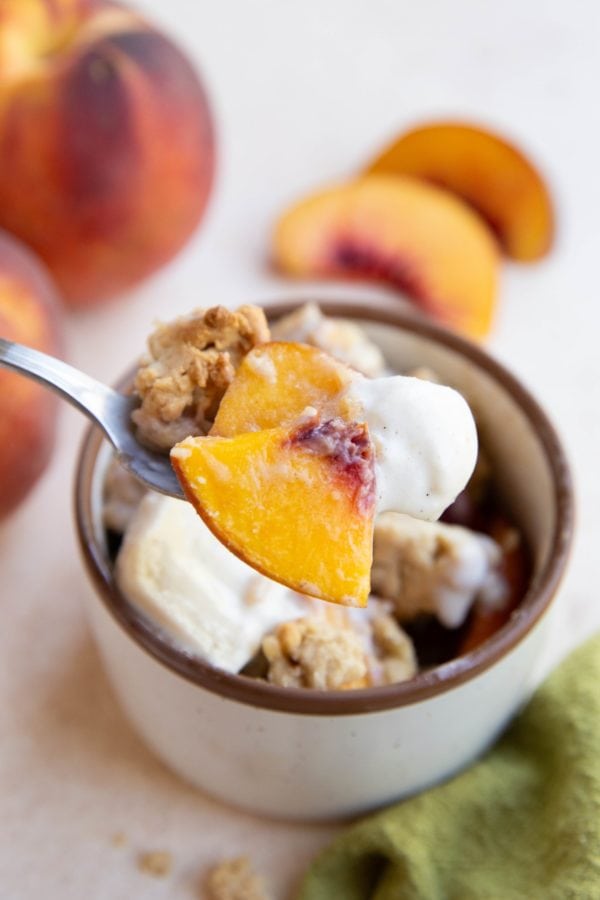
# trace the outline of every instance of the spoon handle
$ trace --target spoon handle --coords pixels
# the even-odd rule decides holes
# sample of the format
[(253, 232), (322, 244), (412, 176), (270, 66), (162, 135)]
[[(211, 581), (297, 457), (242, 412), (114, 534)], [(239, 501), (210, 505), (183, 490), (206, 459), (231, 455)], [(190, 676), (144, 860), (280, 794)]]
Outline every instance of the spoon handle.
[(36, 350), (5, 339), (0, 338), (0, 366), (16, 371), (54, 391), (98, 424), (114, 444), (118, 436), (112, 433), (111, 422), (122, 417), (125, 406), (130, 407), (129, 399), (73, 367), (56, 358)]

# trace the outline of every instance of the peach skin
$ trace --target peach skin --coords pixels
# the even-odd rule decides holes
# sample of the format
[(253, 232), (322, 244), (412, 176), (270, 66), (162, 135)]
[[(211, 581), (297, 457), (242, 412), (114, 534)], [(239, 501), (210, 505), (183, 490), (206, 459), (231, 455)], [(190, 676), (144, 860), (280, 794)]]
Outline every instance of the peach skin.
[(498, 255), (495, 241), (482, 219), (465, 204), (448, 192), (410, 177), (371, 175), (317, 193), (300, 202), (283, 215), (277, 224), (274, 237), (275, 262), (281, 270), (294, 276), (348, 278), (383, 282), (404, 292), (422, 310), (449, 326), (476, 338), (484, 336), (490, 328), (497, 290)]
[(204, 211), (214, 173), (214, 133), (208, 101), (196, 72), (174, 43), (130, 10), (102, 0), (1, 0), (0, 9), (0, 224), (31, 246), (48, 265), (68, 302), (75, 306), (89, 306), (133, 286), (171, 259), (192, 234)]
[(374, 453), (366, 425), (337, 420), (313, 421), (290, 429), (274, 428), (230, 437), (189, 437), (171, 450), (171, 460), (186, 495), (218, 539), (249, 565), (271, 578), (308, 595), (348, 605), (365, 606), (369, 595), (375, 500)]
[[(0, 519), (8, 515), (27, 495), (47, 466), (54, 446), (57, 398), (36, 383), (12, 372), (0, 368)], [(48, 274), (32, 253), (7, 234), (0, 232), (0, 336), (58, 356), (61, 345), (59, 330), (59, 303), (55, 289)]]
[(501, 137), (487, 130), (458, 122), (438, 122), (418, 127), (402, 135), (366, 167), (367, 174), (407, 175), (420, 178), (454, 192), (476, 209), (489, 224), (507, 255), (519, 261), (533, 261), (545, 255), (551, 247), (554, 233), (554, 216), (552, 200), (546, 184), (532, 163), (514, 146)]

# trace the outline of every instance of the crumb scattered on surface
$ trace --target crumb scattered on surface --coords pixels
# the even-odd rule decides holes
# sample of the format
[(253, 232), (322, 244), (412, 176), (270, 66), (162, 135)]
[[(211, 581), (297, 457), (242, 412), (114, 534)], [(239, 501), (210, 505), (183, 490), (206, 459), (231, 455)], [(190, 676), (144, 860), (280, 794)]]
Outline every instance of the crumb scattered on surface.
[(206, 900), (271, 900), (262, 878), (255, 873), (248, 857), (243, 856), (236, 858), (222, 861), (209, 872), (205, 884)]
[(119, 533), (125, 532), (133, 515), (146, 491), (145, 487), (113, 458), (107, 470), (104, 483), (103, 512), (103, 523), (106, 528)]
[(111, 840), (112, 845), (117, 848), (123, 847), (127, 845), (127, 836), (122, 832), (117, 832), (112, 835)]
[(254, 306), (242, 306), (235, 312), (218, 305), (207, 310), (197, 310), (192, 314), (158, 326), (148, 339), (148, 354), (143, 360), (135, 379), (134, 389), (141, 399), (141, 406), (133, 412), (132, 419), (138, 430), (138, 435), (146, 444), (167, 452), (174, 444), (190, 435), (202, 435), (208, 432), (224, 393), (231, 382), (243, 356), (256, 345), (270, 339), (269, 330), (263, 310)]
[(378, 346), (369, 339), (364, 329), (349, 321), (325, 317), (316, 303), (307, 303), (276, 322), (273, 327), (272, 334), (274, 340), (301, 342), (320, 348), (346, 364), (370, 377), (376, 377), (384, 374), (385, 366), (384, 358)]
[(314, 616), (283, 623), (263, 639), (262, 650), (269, 664), (267, 679), (275, 685), (286, 687), (303, 687), (321, 689), (343, 690), (364, 687), (368, 685), (368, 666), (365, 651), (358, 634), (349, 627), (333, 623), (320, 616)]
[(171, 872), (173, 865), (172, 855), (166, 851), (151, 851), (140, 854), (138, 861), (138, 866), (139, 870), (154, 877), (167, 877)]

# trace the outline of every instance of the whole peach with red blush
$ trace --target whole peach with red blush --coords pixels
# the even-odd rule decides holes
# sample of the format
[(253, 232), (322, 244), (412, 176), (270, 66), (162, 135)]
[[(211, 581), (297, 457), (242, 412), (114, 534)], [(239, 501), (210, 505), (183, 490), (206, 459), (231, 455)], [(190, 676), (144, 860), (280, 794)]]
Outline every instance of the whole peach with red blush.
[(215, 150), (213, 123), (206, 94), (194, 68), (172, 41), (133, 11), (105, 0), (0, 0), (0, 224), (32, 247), (49, 267), (67, 301), (76, 306), (92, 305), (135, 285), (172, 258), (190, 237), (204, 213), (213, 177)]

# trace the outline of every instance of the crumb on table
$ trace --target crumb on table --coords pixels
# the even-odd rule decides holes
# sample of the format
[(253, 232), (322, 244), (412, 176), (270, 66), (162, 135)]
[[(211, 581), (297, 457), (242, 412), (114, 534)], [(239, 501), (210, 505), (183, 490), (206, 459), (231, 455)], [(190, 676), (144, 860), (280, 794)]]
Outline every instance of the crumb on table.
[(256, 345), (269, 340), (270, 334), (263, 310), (255, 306), (242, 306), (236, 312), (217, 306), (206, 310), (197, 310), (192, 314), (158, 326), (148, 339), (148, 354), (143, 360), (135, 378), (134, 389), (141, 401), (140, 406), (131, 414), (140, 439), (149, 445), (167, 452), (174, 444), (188, 436), (207, 434), (224, 393), (231, 382), (243, 356)]
[(263, 880), (255, 872), (247, 856), (225, 860), (213, 867), (209, 873), (205, 883), (206, 895), (206, 900), (269, 900)]
[(165, 877), (169, 875), (172, 869), (173, 864), (172, 855), (166, 851), (149, 851), (141, 854), (138, 859), (138, 867), (140, 871), (155, 877)]
[(122, 832), (117, 832), (112, 835), (111, 840), (112, 845), (117, 848), (123, 847), (127, 845), (127, 836)]

